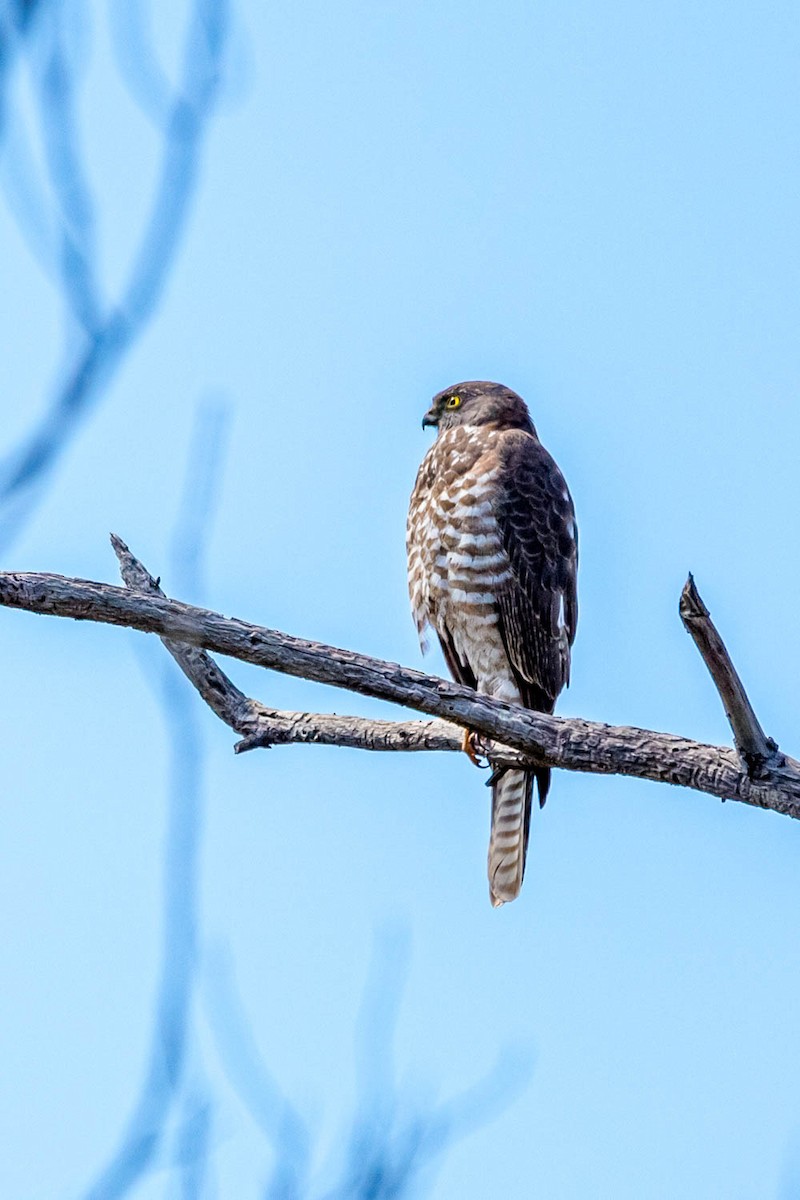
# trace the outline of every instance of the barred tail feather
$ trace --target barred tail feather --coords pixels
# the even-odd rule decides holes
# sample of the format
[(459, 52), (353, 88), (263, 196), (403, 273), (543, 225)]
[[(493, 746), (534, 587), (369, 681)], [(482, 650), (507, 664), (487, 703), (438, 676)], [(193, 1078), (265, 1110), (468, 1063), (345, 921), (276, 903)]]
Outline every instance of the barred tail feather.
[(530, 819), (533, 781), (538, 772), (506, 770), (492, 787), (492, 817), (488, 861), (490, 896), (493, 907), (497, 907), (516, 898), (522, 886), (527, 848)]

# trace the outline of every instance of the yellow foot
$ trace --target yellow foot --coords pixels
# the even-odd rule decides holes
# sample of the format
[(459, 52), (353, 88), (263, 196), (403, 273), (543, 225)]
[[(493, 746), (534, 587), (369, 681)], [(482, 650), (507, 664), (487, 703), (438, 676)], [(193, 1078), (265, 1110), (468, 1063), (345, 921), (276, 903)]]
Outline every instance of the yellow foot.
[(462, 749), (467, 755), (472, 763), (479, 768), (483, 768), (485, 764), (481, 762), (479, 756), (483, 753), (479, 736), (476, 732), (465, 728), (463, 734), (462, 745)]

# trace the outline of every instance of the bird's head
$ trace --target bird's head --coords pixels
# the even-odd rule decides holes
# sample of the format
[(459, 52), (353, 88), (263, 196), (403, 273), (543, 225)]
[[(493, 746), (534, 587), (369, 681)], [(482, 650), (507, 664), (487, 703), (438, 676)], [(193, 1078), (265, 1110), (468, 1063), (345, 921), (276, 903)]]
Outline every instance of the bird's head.
[(422, 419), (422, 427), (434, 426), (441, 432), (458, 425), (487, 426), (502, 429), (521, 429), (531, 433), (535, 432), (526, 404), (519, 395), (504, 385), (486, 381), (466, 381), (446, 389), (434, 397), (431, 406)]

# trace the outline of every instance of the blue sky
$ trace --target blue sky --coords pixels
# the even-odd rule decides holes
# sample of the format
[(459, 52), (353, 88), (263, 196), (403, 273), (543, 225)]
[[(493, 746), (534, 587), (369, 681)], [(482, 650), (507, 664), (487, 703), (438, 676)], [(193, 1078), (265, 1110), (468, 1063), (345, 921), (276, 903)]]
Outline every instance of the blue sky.
[[(403, 536), (408, 493), (430, 437), (419, 426), (430, 395), (460, 378), (497, 378), (520, 391), (573, 490), (581, 535), (580, 622), (564, 713), (729, 742), (723, 709), (677, 616), (678, 593), (690, 568), (733, 654), (766, 731), (797, 754), (800, 569), (793, 539), (798, 500), (798, 11), (790, 3), (389, 2), (236, 6), (221, 103), (210, 129), (195, 206), (158, 312), (67, 455), (5, 566), (116, 580), (108, 532), (118, 531), (170, 591), (170, 549), (198, 404), (224, 403), (230, 423), (201, 596), (182, 597), (286, 631), (420, 666), (407, 600)], [(493, 912), (486, 894), (487, 797), (481, 776), (457, 757), (291, 748), (233, 758), (231, 733), (198, 708), (205, 754), (201, 894), (204, 988), (213, 990), (216, 955), (226, 945), (255, 1042), (287, 1097), (309, 1118), (322, 1163), (333, 1153), (358, 1089), (353, 1043), (376, 938), (389, 928), (409, 944), (394, 1056), (409, 1102), (458, 1094), (507, 1054), (533, 1069), (505, 1110), (450, 1148), (431, 1182), (435, 1198), (786, 1198), (800, 1189), (800, 1036), (792, 1009), (800, 978), (796, 909), (800, 828), (785, 818), (642, 782), (556, 773), (548, 807), (534, 819), (525, 888), (519, 902)], [(134, 634), (9, 612), (2, 615), (4, 804), (0, 805), (0, 1126), (4, 1131), (0, 1194), (20, 1200), (79, 1196), (114, 1148), (143, 1078), (158, 970), (169, 745)], [(119, 78), (105, 5), (64, 5), (82, 80), (78, 102), (106, 292), (124, 278), (156, 179), (158, 139)], [(50, 395), (64, 358), (61, 297), (19, 231), (20, 140), (33, 119), (24, 70), (12, 76), (0, 171), (10, 205), (0, 209), (0, 365), (4, 446), (10, 448)], [(214, 1093), (211, 1196), (260, 1196), (270, 1152), (224, 1076), (203, 1009), (192, 1054), (197, 1087)], [(233, 664), (238, 685), (273, 706), (384, 714), (379, 704)], [(165, 68), (175, 71), (181, 10), (151, 17)], [(160, 1170), (135, 1194), (163, 1196), (169, 1175)]]

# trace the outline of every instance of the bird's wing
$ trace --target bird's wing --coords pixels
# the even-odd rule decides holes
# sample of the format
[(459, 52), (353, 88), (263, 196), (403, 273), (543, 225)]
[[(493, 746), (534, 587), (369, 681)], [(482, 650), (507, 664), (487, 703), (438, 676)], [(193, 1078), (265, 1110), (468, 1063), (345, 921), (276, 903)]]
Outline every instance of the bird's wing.
[(557, 695), (569, 681), (570, 651), (577, 625), (577, 532), (572, 501), (560, 469), (535, 436), (516, 430), (505, 435), (500, 453), (501, 463), (494, 505), (495, 514), (511, 569), (511, 578), (498, 597), (501, 636), (527, 706), (542, 711), (552, 712)]
[(437, 634), (448, 669), (456, 682), (462, 685), (477, 690), (477, 679), (471, 667), (459, 656), (452, 637), (446, 628), (437, 627)]

